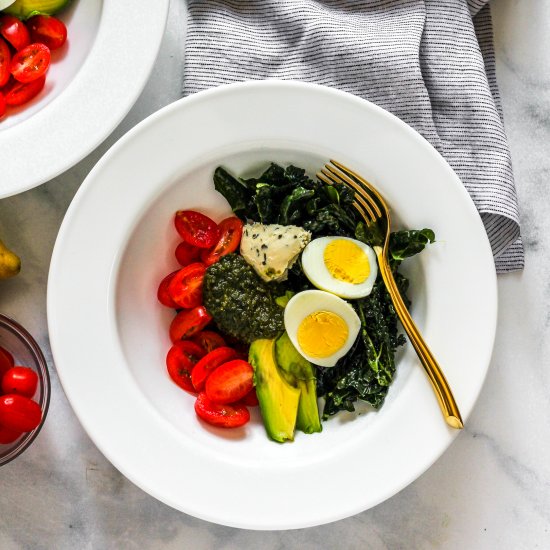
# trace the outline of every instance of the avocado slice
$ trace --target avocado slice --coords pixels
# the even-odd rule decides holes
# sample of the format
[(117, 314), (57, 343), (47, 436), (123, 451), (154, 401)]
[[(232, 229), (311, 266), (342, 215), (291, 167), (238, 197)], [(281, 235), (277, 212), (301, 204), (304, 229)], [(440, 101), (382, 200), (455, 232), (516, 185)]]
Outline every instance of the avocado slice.
[(275, 346), (275, 355), (276, 361), (285, 379), (293, 386), (301, 390), (297, 416), (296, 428), (308, 434), (322, 431), (322, 427), (320, 419), (317, 401), (316, 384), (316, 379), (313, 365), (308, 361), (298, 352), (285, 331), (276, 341)]
[(43, 14), (52, 15), (57, 13), (67, 6), (71, 0), (17, 0), (12, 4), (3, 10), (4, 13), (10, 14), (22, 19), (26, 19), (37, 14)]
[(252, 342), (249, 349), (249, 362), (253, 366), (256, 391), (265, 428), (269, 437), (278, 442), (293, 441), (294, 433), (300, 396), (300, 390), (289, 384), (283, 377), (275, 361), (274, 349), (275, 345), (275, 339), (259, 339)]

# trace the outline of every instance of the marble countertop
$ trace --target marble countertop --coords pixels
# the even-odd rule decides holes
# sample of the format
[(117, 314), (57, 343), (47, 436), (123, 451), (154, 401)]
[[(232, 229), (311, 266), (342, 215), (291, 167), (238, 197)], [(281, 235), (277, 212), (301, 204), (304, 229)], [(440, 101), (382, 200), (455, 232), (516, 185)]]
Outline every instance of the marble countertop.
[(502, 548), (529, 549), (550, 547), (550, 370), (550, 203), (547, 188), (550, 170), (550, 3), (536, 0), (493, 0), (498, 77), (519, 195), (526, 260), (525, 271), (499, 277), (499, 316), (495, 349), (486, 383), (467, 425), (446, 453), (420, 478), (389, 500), (356, 516), (328, 525), (295, 531), (277, 532), (255, 532), (217, 526), (175, 511), (134, 486), (105, 459), (81, 428), (62, 390), (49, 351), (46, 317), (46, 286), (50, 258), (59, 226), (73, 195), (96, 162), (115, 141), (143, 118), (180, 97), (184, 33), (185, 1), (173, 0), (167, 29), (154, 72), (135, 106), (113, 134), (84, 160), (55, 179), (31, 191), (0, 201), (0, 232), (23, 258), (25, 268), (20, 276), (0, 286), (0, 310), (20, 321), (37, 338), (49, 361), (53, 390), (48, 422), (32, 447), (16, 460), (0, 470), (0, 549), (140, 548), (246, 549), (317, 548), (375, 549), (483, 549)]

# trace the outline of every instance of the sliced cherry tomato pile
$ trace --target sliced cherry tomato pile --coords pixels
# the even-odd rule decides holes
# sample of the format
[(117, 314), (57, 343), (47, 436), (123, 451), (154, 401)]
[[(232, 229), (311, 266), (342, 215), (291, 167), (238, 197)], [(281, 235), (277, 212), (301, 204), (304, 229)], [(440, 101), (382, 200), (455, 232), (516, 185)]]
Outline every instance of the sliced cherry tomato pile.
[(226, 218), (218, 224), (202, 213), (189, 210), (176, 212), (174, 220), (176, 230), (182, 240), (175, 249), (175, 258), (181, 267), (165, 276), (160, 283), (157, 292), (158, 301), (165, 306), (176, 310), (176, 314), (170, 325), (169, 334), (173, 344), (166, 357), (167, 370), (172, 381), (184, 390), (196, 395), (195, 410), (198, 417), (212, 425), (225, 428), (235, 428), (243, 425), (251, 418), (247, 406), (256, 406), (258, 402), (253, 384), (253, 368), (238, 351), (227, 345), (223, 336), (208, 327), (212, 319), (203, 304), (202, 293), (203, 281), (207, 267), (215, 263), (222, 257), (237, 250), (241, 239), (243, 222), (235, 217)]
[(42, 411), (40, 406), (32, 399), (38, 387), (38, 376), (33, 369), (22, 366), (16, 366), (12, 354), (4, 348), (0, 346), (0, 382), (1, 386), (0, 401), (0, 444), (6, 444), (11, 443), (20, 437), (23, 433), (34, 430), (40, 423), (42, 419)]
[(51, 60), (51, 51), (61, 48), (65, 44), (67, 37), (67, 29), (63, 22), (53, 16), (45, 15), (35, 15), (23, 22), (15, 16), (6, 14), (0, 15), (0, 119), (4, 116), (8, 107), (13, 107), (25, 104), (35, 97), (44, 88), (46, 76)]

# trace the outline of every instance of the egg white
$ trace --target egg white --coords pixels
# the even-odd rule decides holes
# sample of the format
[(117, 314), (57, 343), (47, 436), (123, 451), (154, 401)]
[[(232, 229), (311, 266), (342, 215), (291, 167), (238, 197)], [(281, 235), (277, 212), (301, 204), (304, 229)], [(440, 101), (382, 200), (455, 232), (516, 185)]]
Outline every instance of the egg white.
[[(333, 294), (319, 290), (306, 290), (298, 293), (291, 298), (285, 308), (284, 315), (284, 325), (290, 339), (295, 347), (302, 356), (313, 364), (325, 367), (331, 367), (350, 350), (358, 335), (361, 324), (358, 316), (351, 305)], [(300, 324), (307, 316), (318, 311), (326, 311), (334, 313), (344, 320), (348, 329), (348, 336), (344, 345), (332, 355), (322, 358), (310, 356), (303, 351), (298, 341), (297, 335)]]
[[(367, 296), (371, 293), (374, 284), (378, 273), (378, 269), (376, 255), (373, 249), (366, 244), (352, 238), (336, 236), (329, 236), (315, 239), (309, 243), (303, 251), (301, 260), (304, 273), (313, 285), (320, 289), (334, 294), (342, 298), (353, 299), (361, 298)], [(361, 283), (356, 284), (343, 281), (335, 278), (326, 267), (324, 259), (324, 252), (327, 245), (334, 240), (345, 240), (350, 241), (358, 245), (367, 257), (370, 265), (370, 273), (366, 280)]]

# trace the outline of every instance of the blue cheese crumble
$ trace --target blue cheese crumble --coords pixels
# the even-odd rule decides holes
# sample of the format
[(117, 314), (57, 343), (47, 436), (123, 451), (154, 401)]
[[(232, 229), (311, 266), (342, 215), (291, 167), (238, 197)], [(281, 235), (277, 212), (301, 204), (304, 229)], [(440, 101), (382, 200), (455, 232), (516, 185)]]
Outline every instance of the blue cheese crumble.
[(274, 224), (265, 225), (260, 223), (249, 223), (244, 225), (240, 247), (240, 252), (243, 257), (264, 281), (283, 281), (287, 279), (289, 269), (295, 262), (304, 248), (311, 241), (311, 233), (298, 226), (286, 226)]

